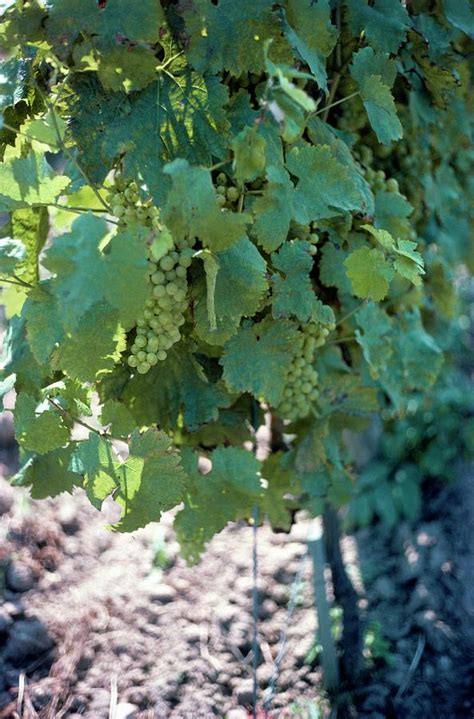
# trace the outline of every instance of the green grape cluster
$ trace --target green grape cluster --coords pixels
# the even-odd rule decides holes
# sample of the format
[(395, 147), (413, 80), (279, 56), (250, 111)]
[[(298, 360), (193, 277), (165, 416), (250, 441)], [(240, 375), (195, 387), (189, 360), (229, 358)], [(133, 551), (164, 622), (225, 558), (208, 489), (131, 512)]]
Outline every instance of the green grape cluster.
[(312, 410), (319, 396), (318, 381), (318, 373), (313, 367), (317, 348), (325, 344), (328, 334), (336, 328), (334, 323), (327, 325), (312, 322), (301, 327), (296, 355), (287, 377), (287, 381), (283, 395), (283, 401), (277, 409), (280, 414), (290, 420), (294, 420), (306, 417)]
[(311, 225), (303, 225), (295, 223), (291, 223), (288, 239), (299, 239), (304, 240), (310, 243), (309, 254), (313, 256), (316, 255), (318, 250), (316, 245), (319, 241), (319, 236), (316, 231), (317, 229), (317, 223), (312, 221)]
[(114, 183), (109, 192), (106, 199), (112, 211), (112, 214), (119, 220), (119, 226), (124, 227), (132, 223), (138, 223), (156, 230), (160, 228), (159, 213), (158, 209), (153, 205), (151, 199), (144, 201), (140, 200), (138, 184), (135, 181), (129, 180), (120, 175), (116, 175), (114, 179)]
[(192, 249), (188, 247), (179, 251), (173, 249), (156, 262), (149, 258), (149, 269), (151, 285), (151, 297), (147, 301), (142, 315), (138, 319), (136, 325), (136, 336), (130, 349), (131, 353), (128, 359), (128, 365), (132, 368), (136, 368), (139, 374), (145, 374), (157, 363), (166, 359), (168, 350), (181, 339), (181, 332), (180, 328), (185, 322), (184, 314), (188, 308), (187, 289), (187, 268), (191, 265)]
[(220, 207), (231, 210), (235, 210), (238, 208), (238, 204), (241, 197), (241, 193), (238, 188), (231, 184), (230, 184), (226, 174), (221, 172), (216, 179), (216, 201)]
[[(134, 339), (130, 349), (130, 354), (127, 361), (130, 368), (135, 369), (141, 374), (145, 374), (157, 363), (166, 359), (168, 350), (181, 339), (181, 327), (185, 321), (184, 314), (188, 308), (187, 291), (187, 269), (191, 263), (193, 240), (178, 240), (177, 246), (158, 259), (154, 256), (153, 247), (149, 249), (150, 296), (141, 316), (137, 319)], [(164, 230), (160, 223), (159, 212), (149, 199), (144, 202), (140, 200), (137, 184), (118, 175), (108, 197), (113, 212), (118, 219), (121, 228), (133, 223), (150, 228), (154, 236)]]

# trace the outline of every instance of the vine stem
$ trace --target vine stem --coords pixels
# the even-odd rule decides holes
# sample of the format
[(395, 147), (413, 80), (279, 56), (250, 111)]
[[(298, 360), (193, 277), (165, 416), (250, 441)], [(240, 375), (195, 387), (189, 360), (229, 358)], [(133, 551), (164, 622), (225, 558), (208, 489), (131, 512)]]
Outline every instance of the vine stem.
[(13, 275), (14, 279), (13, 280), (6, 278), (2, 278), (0, 279), (0, 283), (4, 282), (22, 287), (30, 289), (34, 286), (23, 280), (22, 280), (15, 275)]
[[(324, 113), (323, 120), (326, 121), (330, 109), (347, 101), (361, 94), (358, 90), (355, 92), (327, 105), (319, 110), (312, 114), (317, 115)], [(339, 75), (335, 77), (340, 77)], [(339, 81), (336, 82), (339, 84)], [(337, 91), (337, 86), (336, 89)]]
[(48, 146), (54, 149), (58, 150), (62, 149), (54, 143), (49, 142), (33, 137), (22, 131), (2, 121), (2, 125), (1, 129), (5, 129), (9, 131), (19, 135), (27, 138), (27, 139), (35, 141)]
[(361, 308), (365, 306), (366, 302), (364, 301), (351, 311), (340, 319), (336, 324), (336, 326), (340, 326), (341, 325), (360, 310)]
[(50, 102), (41, 88), (36, 81), (34, 81), (37, 89), (50, 113), (57, 138), (59, 148), (66, 156), (72, 164), (73, 163), (85, 181), (91, 188), (102, 206), (110, 213), (110, 208), (105, 201), (77, 160), (66, 145), (63, 137), (62, 137), (56, 115), (56, 109)]
[[(96, 213), (102, 213), (104, 214), (109, 212), (108, 210), (104, 209), (81, 208), (77, 207), (71, 207), (63, 205), (56, 203), (47, 203), (49, 204), (44, 206), (49, 207), (53, 207), (67, 212), (71, 212), (75, 214), (85, 214), (89, 212)], [(107, 222), (118, 226), (119, 222), (115, 220), (107, 218)]]
[(327, 341), (327, 345), (337, 344), (357, 340), (357, 339), (353, 334), (352, 336), (348, 336), (340, 338), (337, 338), (328, 342)]
[(120, 437), (116, 437), (105, 431), (102, 431), (90, 425), (74, 415), (64, 408), (59, 404), (52, 399), (48, 397), (48, 402), (57, 410), (64, 416), (66, 416), (73, 421), (88, 430), (100, 436), (100, 437), (118, 441), (126, 441), (126, 438)]

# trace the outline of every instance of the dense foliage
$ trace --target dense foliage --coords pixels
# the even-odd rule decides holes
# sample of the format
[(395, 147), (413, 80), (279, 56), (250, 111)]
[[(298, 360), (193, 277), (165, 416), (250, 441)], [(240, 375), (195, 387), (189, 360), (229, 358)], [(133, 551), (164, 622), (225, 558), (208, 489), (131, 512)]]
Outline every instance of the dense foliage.
[[(15, 424), (23, 465), (16, 480), (39, 498), (83, 487), (95, 507), (108, 506), (114, 529), (131, 531), (159, 518), (161, 512), (183, 503), (175, 522), (184, 555), (197, 560), (207, 541), (230, 521), (251, 516), (254, 507), (278, 528), (289, 528), (295, 507), (318, 513), (327, 501), (340, 506), (354, 494), (354, 473), (342, 441), (343, 429), (363, 430), (378, 411), (401, 421), (433, 390), (443, 363), (443, 334), (456, 314), (455, 269), (469, 257), (469, 171), (471, 162), (468, 52), (473, 16), (468, 0), (340, 0), (193, 0), (173, 2), (110, 0), (16, 0), (4, 14), (0, 40), (6, 52), (2, 61), (0, 212), (6, 213), (0, 257), (3, 297), (10, 319), (1, 391), (16, 389)], [(266, 413), (280, 449), (261, 462), (248, 448)], [(203, 475), (198, 460), (210, 457), (213, 469)]]

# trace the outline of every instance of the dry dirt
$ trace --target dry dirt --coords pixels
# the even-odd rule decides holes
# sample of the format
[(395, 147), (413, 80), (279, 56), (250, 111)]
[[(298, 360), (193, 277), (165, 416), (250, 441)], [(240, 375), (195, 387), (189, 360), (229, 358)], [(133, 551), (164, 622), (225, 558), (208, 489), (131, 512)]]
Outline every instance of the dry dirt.
[[(80, 496), (37, 502), (0, 480), (0, 578), (3, 603), (0, 608), (0, 719), (23, 717), (108, 718), (207, 719), (213, 717), (240, 719), (251, 716), (252, 610), (252, 529), (243, 525), (230, 527), (214, 539), (198, 567), (187, 567), (181, 557), (171, 529), (171, 518), (131, 535), (112, 534), (104, 529), (101, 516)], [(424, 518), (414, 525), (400, 524), (394, 533), (375, 526), (344, 540), (345, 554), (362, 597), (360, 602), (376, 638), (375, 657), (369, 657), (366, 675), (349, 698), (352, 716), (367, 719), (473, 719), (472, 693), (474, 674), (474, 568), (471, 544), (474, 516), (474, 490), (466, 472), (455, 486), (433, 489)], [(303, 564), (303, 576), (270, 715), (274, 719), (294, 717), (317, 719), (328, 716), (317, 655), (311, 656), (316, 626), (311, 587), (311, 566), (305, 555), (306, 524), (300, 521), (289, 535), (273, 534), (267, 527), (259, 528), (259, 699), (271, 679), (292, 582)]]

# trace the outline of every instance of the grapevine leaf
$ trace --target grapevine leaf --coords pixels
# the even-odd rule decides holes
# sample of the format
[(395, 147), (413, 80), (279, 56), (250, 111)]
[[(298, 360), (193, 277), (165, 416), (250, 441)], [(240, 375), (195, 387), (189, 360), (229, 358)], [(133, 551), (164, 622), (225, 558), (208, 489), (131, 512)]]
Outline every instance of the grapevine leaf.
[(69, 470), (84, 476), (84, 487), (90, 501), (97, 509), (101, 509), (101, 503), (119, 487), (119, 481), (116, 475), (119, 463), (110, 442), (94, 433), (90, 433), (89, 438), (78, 443), (70, 461)]
[(444, 13), (449, 22), (457, 28), (472, 38), (474, 35), (474, 11), (470, 2), (470, 0), (443, 0)]
[(232, 149), (234, 153), (234, 159), (233, 166), (235, 178), (238, 183), (251, 182), (264, 173), (266, 160), (265, 156), (266, 140), (262, 135), (258, 133), (258, 126), (247, 127), (232, 141)]
[(284, 455), (279, 452), (271, 455), (265, 460), (262, 466), (262, 475), (267, 483), (264, 494), (263, 499), (260, 504), (261, 508), (267, 515), (271, 525), (274, 529), (287, 530), (291, 529), (292, 517), (289, 508), (290, 502), (285, 499), (285, 495), (291, 494), (295, 495), (299, 493), (300, 487), (294, 472), (283, 464), (282, 459)]
[(268, 184), (262, 196), (257, 198), (253, 205), (255, 220), (252, 231), (258, 243), (268, 252), (274, 251), (283, 243), (287, 236), (293, 214), (293, 198), (294, 188), (286, 171), (282, 168), (271, 166), (267, 169)]
[(101, 267), (101, 256), (98, 249), (100, 243), (104, 238), (107, 232), (107, 222), (88, 213), (77, 218), (72, 225), (71, 232), (54, 239), (53, 243), (47, 251), (43, 263), (46, 268), (57, 276), (51, 289), (60, 304), (64, 326), (73, 329), (81, 322), (85, 312), (103, 297), (103, 291)]
[(21, 241), (26, 249), (26, 255), (25, 260), (18, 269), (16, 273), (21, 279), (32, 284), (36, 284), (39, 279), (39, 256), (48, 236), (49, 227), (48, 212), (47, 208), (42, 207), (38, 208), (25, 208), (16, 210), (11, 213), (11, 221), (13, 237), (21, 237)]
[[(268, 282), (265, 277), (266, 263), (259, 251), (247, 238), (242, 238), (235, 245), (218, 255), (220, 267), (217, 277), (216, 288), (216, 300), (217, 314), (222, 317), (243, 317), (252, 316), (258, 309), (260, 302), (268, 287)], [(229, 293), (229, 288), (233, 289)]]
[(18, 208), (37, 205), (44, 205), (55, 203), (58, 197), (66, 188), (70, 181), (67, 177), (54, 175), (47, 163), (43, 153), (30, 151), (29, 155), (21, 156), (16, 156), (14, 151), (7, 151), (3, 161), (0, 165), (0, 211), (4, 212)]
[(376, 49), (392, 53), (396, 53), (399, 47), (406, 37), (407, 32), (410, 26), (410, 18), (406, 9), (399, 0), (376, 0), (372, 7), (367, 4), (366, 0), (345, 0), (348, 11), (348, 20), (350, 29), (356, 34), (364, 33), (370, 45)]
[(169, 350), (167, 359), (155, 367), (146, 375), (135, 375), (125, 386), (120, 398), (130, 409), (139, 426), (156, 424), (167, 430), (175, 429), (181, 414), (186, 428), (192, 431), (209, 422), (217, 420), (219, 408), (229, 406), (233, 400), (223, 387), (208, 380), (201, 366), (193, 356), (189, 346), (180, 346)]
[(46, 381), (50, 370), (48, 366), (38, 364), (26, 339), (25, 320), (23, 314), (20, 318), (14, 317), (10, 320), (8, 330), (3, 342), (3, 370), (6, 377), (12, 373), (16, 375), (15, 388), (17, 392), (25, 392), (32, 395), (36, 394)]
[(268, 37), (275, 41), (272, 48), (278, 55), (282, 43), (278, 39), (281, 35), (278, 17), (272, 12), (273, 0), (241, 0), (237, 6), (233, 0), (222, 0), (216, 5), (205, 0), (196, 0), (186, 6), (182, 13), (189, 44), (187, 52), (190, 61), (196, 70), (203, 73), (216, 73), (224, 69), (237, 76), (247, 72), (260, 73), (264, 67), (264, 42)]
[(386, 367), (389, 360), (393, 352), (393, 322), (383, 309), (371, 302), (359, 310), (356, 315), (357, 323), (360, 329), (356, 329), (355, 335), (359, 344), (362, 348), (365, 358), (370, 367), (376, 374)]
[[(262, 299), (268, 287), (268, 282), (265, 277), (266, 267), (265, 261), (253, 243), (246, 238), (243, 238), (227, 250), (218, 254), (219, 268), (217, 275), (214, 296), (217, 315), (217, 331), (212, 331), (207, 305), (203, 300), (203, 292), (199, 286), (196, 294), (195, 311), (196, 331), (200, 339), (211, 344), (223, 344), (236, 330), (243, 316), (252, 316), (257, 310)], [(232, 292), (228, 291), (232, 286)]]
[(57, 496), (65, 492), (72, 493), (75, 487), (82, 486), (82, 478), (80, 474), (69, 470), (69, 466), (74, 445), (70, 444), (69, 446), (51, 451), (45, 454), (37, 455), (29, 458), (12, 481), (13, 485), (27, 486), (31, 488), (30, 492), (33, 499), (40, 499)]
[[(263, 494), (260, 479), (260, 462), (249, 452), (241, 448), (228, 447), (216, 449), (212, 454), (212, 470), (204, 476), (198, 472), (196, 459), (189, 450), (182, 459), (188, 475), (185, 493), (184, 508), (177, 514), (174, 525), (183, 555), (189, 563), (197, 562), (207, 543), (230, 522), (251, 516), (253, 508), (261, 499)], [(208, 511), (212, 505), (212, 512)]]
[(18, 442), (23, 449), (42, 454), (61, 447), (69, 441), (69, 431), (59, 414), (51, 409), (38, 406), (36, 400), (32, 396), (22, 392), (17, 397), (14, 411), (16, 435)]
[(344, 263), (346, 269), (347, 275), (351, 281), (353, 292), (356, 296), (365, 299), (372, 299), (376, 301), (380, 301), (387, 295), (390, 282), (393, 277), (393, 270), (385, 259), (383, 254), (380, 250), (376, 249), (371, 250), (367, 247), (362, 247), (349, 254)]
[(379, 141), (384, 144), (389, 144), (393, 141), (400, 139), (403, 135), (403, 130), (397, 115), (395, 104), (391, 91), (392, 86), (396, 76), (395, 62), (384, 53), (375, 53), (369, 46), (360, 50), (354, 55), (350, 70), (353, 78), (357, 81), (364, 105), (370, 121)]
[(122, 518), (115, 528), (121, 531), (133, 531), (153, 521), (159, 521), (162, 512), (172, 509), (182, 501), (186, 476), (180, 462), (180, 457), (176, 450), (172, 450), (171, 440), (165, 432), (150, 430), (140, 435), (137, 429), (132, 436), (130, 444), (130, 452), (126, 460), (116, 468), (121, 490), (113, 498), (124, 507)]
[(364, 214), (373, 215), (374, 209), (374, 198), (369, 184), (361, 172), (360, 167), (356, 163), (349, 147), (326, 122), (322, 121), (318, 116), (312, 116), (307, 124), (307, 129), (309, 137), (314, 145), (328, 145), (332, 154), (338, 162), (344, 165), (346, 177), (349, 177), (360, 193), (361, 199), (360, 207)]
[[(81, 216), (74, 221), (70, 233), (57, 238), (47, 252), (44, 261), (45, 267), (57, 275), (51, 288), (60, 303), (64, 326), (73, 329), (81, 322), (84, 312), (99, 301), (105, 301), (118, 312), (118, 316), (123, 326), (127, 329), (133, 326), (149, 296), (148, 279), (148, 266), (146, 248), (146, 230), (139, 228), (135, 228), (118, 232), (110, 241), (103, 252), (99, 251), (108, 229), (106, 222), (89, 213)], [(131, 282), (134, 288), (133, 292), (128, 291)]]
[(374, 226), (377, 228), (382, 228), (388, 231), (394, 237), (405, 237), (408, 233), (410, 229), (410, 224), (407, 218), (413, 213), (413, 207), (404, 196), (398, 193), (379, 191), (375, 196)]
[(237, 334), (226, 343), (223, 356), (220, 362), (224, 370), (223, 377), (231, 389), (238, 392), (251, 392), (255, 397), (265, 399), (274, 406), (281, 404), (286, 377), (289, 371), (297, 346), (299, 335), (296, 325), (289, 320), (273, 321), (268, 318), (259, 323), (243, 325)]
[(54, 353), (51, 361), (54, 367), (63, 370), (70, 378), (79, 380), (83, 382), (94, 381), (98, 375), (111, 371), (118, 360), (126, 345), (124, 331), (120, 325), (117, 312), (105, 303), (99, 302), (85, 312), (82, 319), (72, 332), (67, 333)]
[(160, 4), (152, 0), (142, 0), (132, 14), (127, 0), (107, 0), (103, 8), (94, 0), (47, 0), (48, 17), (46, 24), (47, 34), (50, 41), (63, 44), (65, 39), (72, 43), (82, 32), (117, 42), (117, 36), (121, 36), (134, 43), (145, 42), (153, 43), (158, 41), (160, 27), (164, 19), (163, 11)]
[(162, 204), (170, 185), (168, 176), (161, 173), (165, 163), (177, 157), (186, 157), (191, 163), (210, 164), (213, 155), (223, 159), (226, 151), (225, 136), (230, 126), (222, 108), (227, 99), (227, 89), (214, 78), (198, 79), (188, 71), (177, 79), (164, 75), (141, 91), (128, 95), (118, 92), (104, 94), (102, 86), (93, 73), (76, 73), (71, 80), (72, 93), (68, 101), (70, 111), (74, 119), (69, 129), (80, 151), (81, 163), (93, 182), (103, 181), (117, 157), (122, 157), (124, 174), (144, 180), (156, 204)]
[(287, 157), (287, 170), (299, 179), (294, 195), (294, 219), (301, 224), (306, 224), (314, 220), (332, 217), (345, 211), (358, 210), (362, 212), (365, 208), (365, 203), (360, 191), (353, 179), (348, 175), (344, 166), (334, 156), (329, 147), (324, 145), (316, 147), (307, 144), (303, 144), (291, 150)]
[(41, 285), (33, 289), (25, 303), (23, 312), (26, 322), (27, 336), (32, 353), (39, 364), (47, 363), (52, 352), (62, 339), (64, 335), (62, 320), (61, 309), (56, 300), (49, 290), (52, 281), (47, 281)]
[(227, 249), (244, 235), (248, 217), (241, 213), (232, 213), (223, 211), (218, 206), (210, 172), (202, 168), (192, 167), (184, 160), (176, 160), (165, 168), (165, 173), (172, 177), (173, 188), (168, 195), (166, 204), (163, 210), (163, 219), (172, 232), (175, 238), (188, 237), (197, 237), (212, 251), (218, 252)]
[[(119, 231), (111, 240), (104, 253), (100, 274), (100, 279), (103, 290), (103, 296), (108, 303), (118, 311), (121, 324), (127, 329), (134, 325), (137, 317), (141, 314), (146, 301), (149, 297), (149, 291), (147, 249), (147, 229), (133, 226), (133, 228)], [(129, 288), (133, 286), (133, 293)]]
[(398, 245), (393, 251), (398, 255), (394, 262), (394, 267), (401, 276), (409, 280), (416, 286), (421, 285), (421, 276), (425, 274), (423, 258), (416, 250), (417, 243), (407, 240), (399, 240)]
[(12, 274), (24, 259), (26, 255), (25, 246), (19, 241), (8, 239), (2, 239), (0, 242), (0, 274), (8, 276), (11, 276)]
[(320, 0), (316, 3), (308, 3), (304, 0), (289, 0), (286, 16), (287, 22), (285, 29), (288, 40), (302, 61), (308, 64), (319, 86), (323, 91), (327, 92), (326, 58), (330, 55), (335, 46), (337, 38), (337, 30), (331, 23), (331, 11), (328, 0)]
[(111, 433), (115, 436), (122, 437), (126, 437), (136, 428), (136, 421), (129, 409), (122, 403), (117, 400), (109, 399), (104, 403), (100, 417), (101, 424), (105, 427), (111, 426)]
[(394, 239), (388, 231), (381, 229), (374, 228), (373, 226), (366, 224), (361, 225), (361, 229), (366, 230), (371, 236), (375, 238), (381, 247), (386, 250), (393, 250), (395, 247), (395, 243)]
[(284, 244), (277, 253), (271, 255), (273, 266), (284, 275), (274, 274), (272, 278), (274, 287), (273, 292), (272, 314), (275, 319), (288, 318), (293, 315), (303, 322), (307, 322), (310, 318), (315, 297), (309, 275), (313, 265), (313, 261), (309, 252), (310, 244), (302, 240), (293, 240)]
[(346, 273), (344, 262), (347, 256), (347, 252), (337, 247), (331, 242), (326, 242), (322, 248), (321, 257), (319, 265), (320, 278), (322, 283), (327, 287), (335, 287), (342, 292), (347, 293), (351, 293), (351, 285)]

